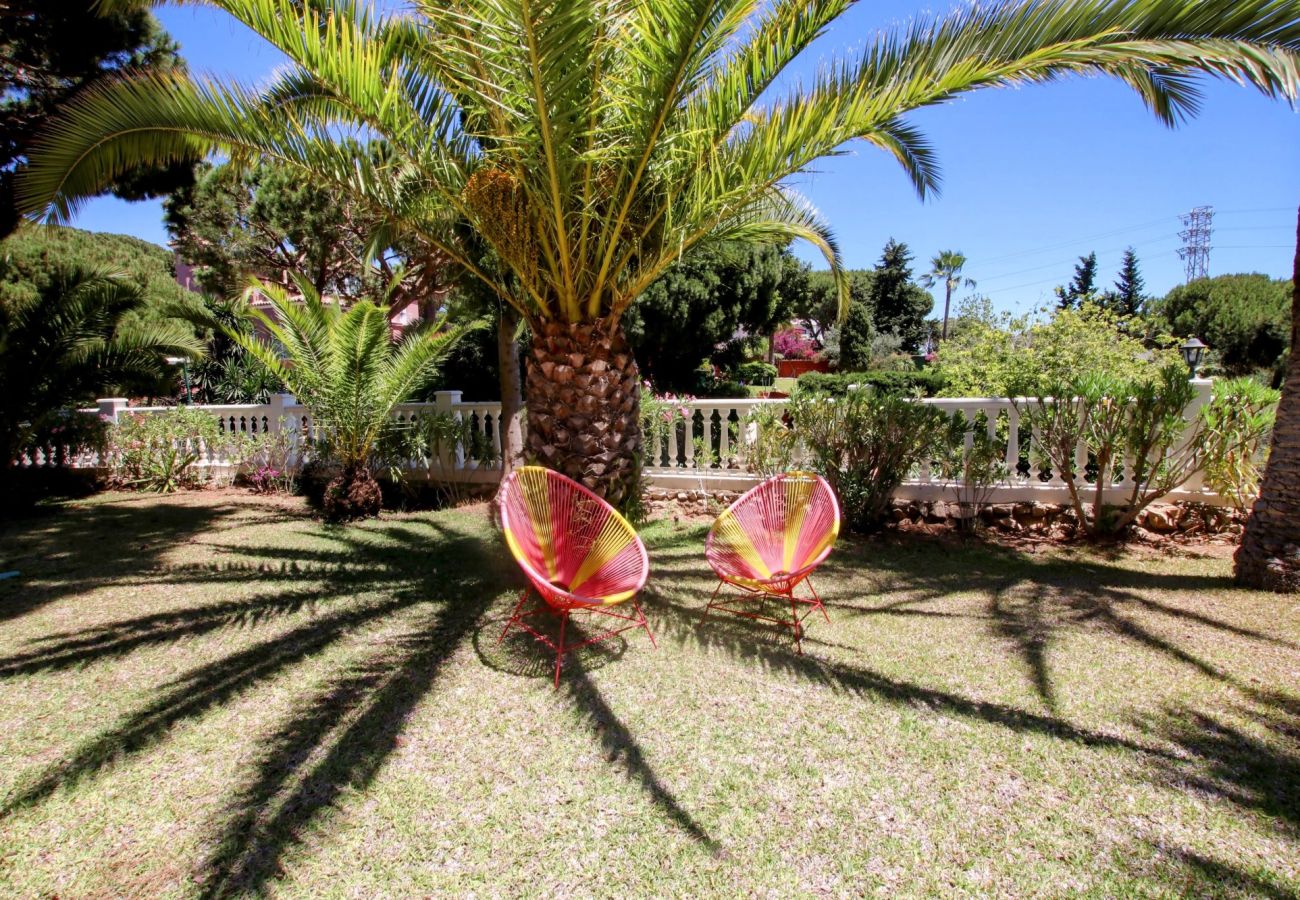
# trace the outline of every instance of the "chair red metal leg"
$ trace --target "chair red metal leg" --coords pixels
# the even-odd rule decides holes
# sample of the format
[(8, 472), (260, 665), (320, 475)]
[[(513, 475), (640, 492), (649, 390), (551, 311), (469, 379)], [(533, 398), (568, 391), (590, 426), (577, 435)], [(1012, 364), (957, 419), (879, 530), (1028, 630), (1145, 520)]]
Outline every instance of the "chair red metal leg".
[(802, 656), (801, 641), (801, 634), (802, 630), (797, 609), (797, 602), (793, 595), (793, 590), (789, 595), (792, 612), (792, 627), (797, 653)]
[(510, 627), (518, 621), (518, 614), (528, 597), (529, 592), (526, 588), (522, 593), (519, 601), (513, 611), (498, 639), (498, 645), (503, 641)]
[(555, 673), (555, 688), (558, 689), (563, 656), (565, 652), (564, 639), (566, 627), (569, 616), (569, 610), (564, 610), (561, 614), (558, 646)]
[(657, 643), (651, 631), (648, 626), (648, 622), (638, 602), (633, 598), (633, 605), (640, 620), (640, 625), (643, 627), (652, 643), (652, 648), (657, 649)]
[(813, 586), (810, 578), (805, 578), (805, 580), (816, 601), (816, 606), (822, 613), (825, 621), (829, 624), (829, 618), (823, 602)]
[(709, 614), (716, 600), (718, 595), (725, 583), (725, 582), (720, 579), (718, 585), (715, 589), (712, 596), (701, 617), (700, 624), (707, 620)]

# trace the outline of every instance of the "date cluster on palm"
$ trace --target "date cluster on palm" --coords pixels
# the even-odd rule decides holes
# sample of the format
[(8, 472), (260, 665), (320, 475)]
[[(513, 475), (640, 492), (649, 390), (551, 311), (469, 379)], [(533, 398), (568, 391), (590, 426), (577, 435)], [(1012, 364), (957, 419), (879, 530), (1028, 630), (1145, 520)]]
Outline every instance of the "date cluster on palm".
[(603, 321), (583, 324), (548, 322), (536, 324), (528, 364), (526, 399), (528, 422), (528, 453), (537, 463), (554, 469), (593, 490), (617, 508), (624, 508), (637, 490), (641, 444), (639, 421), (639, 370), (621, 327)]

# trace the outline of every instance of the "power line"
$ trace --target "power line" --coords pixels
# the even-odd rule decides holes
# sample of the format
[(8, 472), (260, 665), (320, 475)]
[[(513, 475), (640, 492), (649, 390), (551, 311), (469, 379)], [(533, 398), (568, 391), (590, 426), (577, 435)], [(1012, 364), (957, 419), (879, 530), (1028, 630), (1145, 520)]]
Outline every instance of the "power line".
[[(1046, 264), (993, 276), (984, 276), (980, 278), (981, 283), (998, 280), (1045, 269), (1062, 267), (1076, 260), (1072, 259), (1068, 260), (1059, 260)], [(1175, 236), (1168, 235), (1157, 238), (1153, 238), (1129, 244), (1123, 247), (1117, 247), (1097, 252), (1103, 254), (1121, 252), (1129, 247), (1145, 247), (1173, 240)]]
[[(1060, 278), (1054, 277), (1006, 287), (1000, 287), (996, 289), (999, 294), (1036, 286), (1061, 282)], [(1289, 244), (1279, 245), (1233, 245), (1221, 246), (1216, 249), (1224, 250), (1290, 249), (1294, 249), (1293, 245)], [(1102, 251), (1106, 252), (1117, 252), (1115, 251)]]
[[(993, 257), (985, 257), (980, 262), (989, 263), (1038, 254), (1065, 247), (1077, 246), (1106, 237), (1142, 230), (1159, 225), (1166, 225), (1170, 219), (1178, 216), (1167, 216), (1155, 220), (1096, 233), (1033, 248), (1018, 251)], [(1289, 207), (1224, 210), (1217, 210), (1215, 214), (1220, 217), (1227, 216), (1279, 212), (1295, 212)], [(1256, 226), (1261, 229), (1266, 229), (1271, 226)]]

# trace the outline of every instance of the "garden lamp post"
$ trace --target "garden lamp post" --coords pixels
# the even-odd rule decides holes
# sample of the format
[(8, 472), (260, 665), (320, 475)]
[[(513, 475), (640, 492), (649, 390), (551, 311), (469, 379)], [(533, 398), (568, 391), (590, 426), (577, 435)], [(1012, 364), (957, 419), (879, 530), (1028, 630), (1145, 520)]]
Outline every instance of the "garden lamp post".
[(190, 384), (188, 376), (188, 360), (184, 357), (167, 357), (165, 361), (173, 366), (177, 365), (181, 365), (186, 405), (192, 405), (192, 400)]
[(1199, 338), (1192, 337), (1182, 344), (1179, 349), (1190, 371), (1190, 379), (1196, 378), (1198, 368), (1201, 364), (1207, 347)]

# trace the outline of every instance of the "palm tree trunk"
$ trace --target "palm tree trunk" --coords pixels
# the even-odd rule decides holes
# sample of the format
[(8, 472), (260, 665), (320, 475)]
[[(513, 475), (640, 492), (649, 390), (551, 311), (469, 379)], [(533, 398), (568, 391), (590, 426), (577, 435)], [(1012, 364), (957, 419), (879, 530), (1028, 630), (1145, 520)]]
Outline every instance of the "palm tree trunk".
[(523, 455), (523, 432), (521, 420), (522, 401), (521, 376), (521, 361), (515, 336), (520, 320), (519, 314), (511, 307), (503, 305), (497, 328), (497, 343), (501, 400), (502, 436), (502, 471), (503, 479), (521, 463)]
[(952, 289), (952, 282), (950, 278), (946, 282), (946, 286), (944, 312), (941, 333), (941, 341), (946, 341), (948, 333), (949, 311)]
[(1275, 424), (1270, 455), (1263, 477), (1260, 494), (1253, 507), (1235, 558), (1235, 581), (1244, 586), (1276, 591), (1300, 592), (1300, 219), (1298, 215), (1296, 256), (1294, 264), (1291, 350)]
[(601, 322), (582, 324), (548, 322), (537, 324), (528, 361), (526, 389), (528, 454), (539, 463), (578, 481), (618, 508), (624, 509), (638, 496), (641, 440), (639, 421), (639, 371), (620, 323)]

